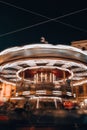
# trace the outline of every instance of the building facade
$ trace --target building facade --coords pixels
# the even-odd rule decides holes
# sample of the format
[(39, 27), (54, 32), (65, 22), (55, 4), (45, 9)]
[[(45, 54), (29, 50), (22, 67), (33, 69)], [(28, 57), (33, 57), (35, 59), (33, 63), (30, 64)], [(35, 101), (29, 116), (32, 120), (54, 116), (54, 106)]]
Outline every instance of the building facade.
[(78, 48), (84, 51), (87, 51), (87, 40), (81, 40), (79, 41), (75, 41), (71, 42), (71, 46)]
[[(83, 84), (83, 85), (76, 86), (74, 91), (77, 93), (78, 94), (76, 94), (78, 99), (82, 98), (86, 98), (87, 96), (87, 84)], [(81, 50), (83, 50), (83, 53), (84, 51), (87, 55), (87, 40), (81, 40), (79, 41), (75, 41), (71, 42), (71, 46), (78, 48)]]

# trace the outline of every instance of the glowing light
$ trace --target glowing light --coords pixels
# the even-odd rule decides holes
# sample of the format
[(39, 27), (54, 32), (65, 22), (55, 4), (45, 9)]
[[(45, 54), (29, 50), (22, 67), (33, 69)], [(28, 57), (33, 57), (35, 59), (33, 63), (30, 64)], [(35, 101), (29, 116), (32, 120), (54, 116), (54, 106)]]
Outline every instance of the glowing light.
[[(15, 47), (9, 48), (1, 52), (0, 53), (0, 59), (1, 57), (0, 64), (0, 71), (1, 75), (0, 80), (3, 82), (15, 85), (16, 83), (16, 81), (21, 80), (20, 75), (19, 77), (19, 72), (27, 68), (28, 65), (30, 70), (31, 69), (39, 68), (40, 66), (37, 65), (39, 63), (45, 63), (45, 66), (41, 66), (42, 67), (45, 69), (45, 68), (49, 69), (47, 68), (54, 69), (52, 68), (60, 69), (66, 71), (68, 71), (70, 74), (69, 80), (70, 79), (74, 80), (74, 84), (73, 85), (86, 83), (87, 81), (87, 65), (84, 64), (84, 62), (87, 63), (87, 53), (81, 50), (74, 47), (63, 45), (55, 45), (55, 46), (51, 44), (31, 44), (19, 47)], [(53, 52), (55, 56), (51, 58), (51, 57), (47, 58), (46, 55), (48, 56), (51, 54), (52, 57), (52, 54), (51, 52)], [(42, 58), (39, 57), (42, 52)], [(24, 63), (26, 67), (23, 69), (23, 67)], [(44, 53), (46, 58), (44, 58), (43, 59)], [(60, 79), (59, 82), (64, 81)], [(37, 55), (38, 57), (39, 58), (35, 58)], [(33, 60), (33, 55), (34, 57), (34, 59)], [(39, 50), (39, 51), (36, 50), (40, 49)], [(66, 60), (64, 58), (65, 56)], [(54, 81), (55, 83), (57, 82), (55, 81)], [(79, 60), (78, 62), (76, 61)], [(70, 54), (70, 56), (68, 55)], [(7, 54), (7, 58), (6, 56)], [(62, 56), (63, 54), (63, 58)], [(31, 57), (32, 55), (32, 59)], [(61, 60), (60, 58), (61, 56)], [(34, 55), (33, 54), (34, 52)], [(68, 57), (69, 56), (69, 59)], [(18, 58), (20, 59), (17, 59)], [(25, 59), (22, 59), (23, 58)], [(58, 67), (59, 66), (61, 67)], [(77, 68), (74, 68), (75, 67)], [(85, 72), (82, 72), (83, 71)]]

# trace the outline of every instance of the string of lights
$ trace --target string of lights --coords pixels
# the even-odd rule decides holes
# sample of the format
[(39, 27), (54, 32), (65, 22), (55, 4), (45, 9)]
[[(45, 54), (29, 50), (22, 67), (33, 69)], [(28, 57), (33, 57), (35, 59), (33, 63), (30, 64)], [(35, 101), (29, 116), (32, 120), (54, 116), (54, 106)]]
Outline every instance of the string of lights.
[(0, 37), (6, 36), (11, 34), (25, 30), (31, 28), (44, 24), (50, 22), (55, 21), (53, 22), (57, 22), (64, 25), (77, 30), (79, 31), (86, 32), (87, 34), (87, 30), (86, 30), (82, 28), (77, 27), (73, 25), (63, 22), (62, 23), (59, 19), (73, 15), (79, 13), (83, 11), (86, 11), (87, 9), (87, 8), (86, 8), (72, 12), (69, 13), (55, 18), (50, 18), (46, 16), (33, 11), (20, 7), (10, 3), (4, 1), (0, 1), (0, 3), (13, 7), (21, 10), (35, 15), (48, 19), (48, 20), (37, 23), (26, 27), (11, 31), (0, 35)]

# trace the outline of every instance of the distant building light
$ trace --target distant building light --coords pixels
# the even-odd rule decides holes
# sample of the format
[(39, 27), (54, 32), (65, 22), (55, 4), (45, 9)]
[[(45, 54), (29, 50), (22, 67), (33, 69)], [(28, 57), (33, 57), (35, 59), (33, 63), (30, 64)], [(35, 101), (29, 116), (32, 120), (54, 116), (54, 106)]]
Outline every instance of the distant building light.
[(24, 95), (29, 95), (30, 93), (30, 91), (25, 91), (21, 94)]
[(18, 93), (16, 93), (16, 96), (18, 96)]

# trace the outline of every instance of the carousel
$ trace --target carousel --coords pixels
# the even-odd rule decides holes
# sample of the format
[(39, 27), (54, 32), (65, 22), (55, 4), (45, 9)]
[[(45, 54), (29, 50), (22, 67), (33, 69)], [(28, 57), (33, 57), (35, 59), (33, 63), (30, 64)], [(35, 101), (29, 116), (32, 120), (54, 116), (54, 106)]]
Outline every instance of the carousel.
[(29, 98), (32, 100), (37, 99), (37, 105), (39, 100), (49, 100), (49, 99), (54, 101), (56, 108), (57, 106), (57, 101), (61, 101), (66, 97), (67, 99), (71, 97), (72, 97), (76, 100), (79, 100), (87, 97), (87, 53), (81, 50), (71, 46), (65, 45), (54, 45), (47, 43), (48, 44), (40, 43), (34, 43), (36, 44), (32, 44), (21, 46), (9, 48), (1, 52), (0, 53), (0, 100), (16, 99)]

